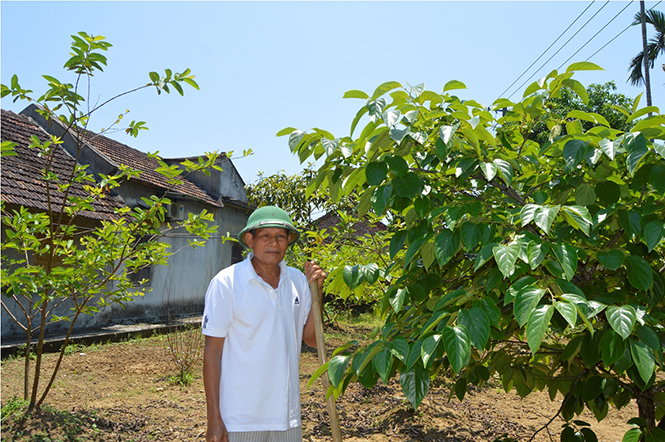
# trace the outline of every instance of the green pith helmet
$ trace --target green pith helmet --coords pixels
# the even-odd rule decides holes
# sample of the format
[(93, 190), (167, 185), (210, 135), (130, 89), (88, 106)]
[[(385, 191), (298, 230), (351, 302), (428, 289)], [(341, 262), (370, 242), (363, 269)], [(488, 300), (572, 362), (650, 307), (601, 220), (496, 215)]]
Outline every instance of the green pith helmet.
[(289, 246), (293, 244), (299, 237), (299, 232), (293, 225), (291, 219), (286, 211), (274, 206), (264, 206), (254, 211), (248, 219), (246, 227), (238, 234), (238, 240), (245, 247), (249, 248), (245, 240), (245, 236), (249, 231), (262, 228), (271, 227), (275, 227), (287, 229), (290, 233), (289, 238)]

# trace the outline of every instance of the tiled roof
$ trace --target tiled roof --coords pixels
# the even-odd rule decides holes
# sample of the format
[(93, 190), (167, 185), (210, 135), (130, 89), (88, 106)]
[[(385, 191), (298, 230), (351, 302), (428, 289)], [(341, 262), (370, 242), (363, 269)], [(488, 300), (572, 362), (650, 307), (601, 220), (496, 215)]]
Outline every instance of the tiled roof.
[[(36, 137), (43, 143), (50, 140), (49, 135), (30, 118), (9, 111), (1, 110), (1, 141), (10, 141), (18, 144), (13, 148), (17, 155), (3, 157), (1, 165), (1, 199), (9, 204), (14, 204), (44, 211), (48, 210), (48, 204), (46, 188), (46, 182), (42, 177), (42, 170), (47, 166), (48, 157), (40, 156), (37, 148), (30, 149), (31, 137)], [(113, 210), (124, 205), (112, 198), (106, 197), (92, 204), (96, 211), (86, 211), (79, 214), (84, 217), (94, 219), (118, 219)], [(60, 147), (55, 147), (51, 169), (58, 177), (62, 177), (64, 182), (71, 172), (75, 163), (74, 159)], [(55, 212), (63, 202), (63, 194), (55, 187), (51, 185), (51, 206)], [(84, 197), (88, 195), (80, 183), (73, 183), (68, 195), (78, 197)]]
[[(388, 229), (382, 222), (378, 221), (372, 224), (367, 221), (367, 215), (363, 219), (353, 224), (353, 230), (356, 235), (364, 235), (370, 233), (375, 233), (378, 231), (384, 231)], [(330, 211), (314, 221), (319, 229), (324, 229), (338, 225), (341, 221), (341, 217), (334, 211)]]
[[(132, 179), (144, 184), (162, 189), (170, 189), (170, 185), (165, 177), (154, 170), (160, 167), (158, 163), (154, 158), (150, 158), (147, 154), (116, 141), (98, 134), (88, 131), (84, 131), (83, 136), (87, 143), (116, 164), (122, 164), (136, 170), (141, 172), (138, 178)], [(207, 194), (200, 188), (185, 178), (179, 178), (185, 182), (176, 186), (171, 189), (172, 192), (180, 193), (197, 199), (219, 208), (221, 205)]]

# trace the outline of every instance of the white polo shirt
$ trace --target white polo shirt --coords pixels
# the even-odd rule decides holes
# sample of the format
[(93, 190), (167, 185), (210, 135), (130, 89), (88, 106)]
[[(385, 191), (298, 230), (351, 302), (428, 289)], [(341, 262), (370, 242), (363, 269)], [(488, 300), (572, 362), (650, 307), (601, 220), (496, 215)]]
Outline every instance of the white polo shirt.
[(298, 270), (287, 266), (284, 261), (280, 262), (280, 279), (276, 290), (258, 276), (251, 263), (252, 252), (247, 259), (221, 271), (212, 279), (206, 293), (202, 329), (204, 335), (225, 338), (222, 359), (220, 390), (220, 411), (227, 429), (231, 432), (252, 431), (284, 431), (301, 425), (299, 381), (299, 363), (303, 329), (311, 307), (311, 295), (305, 275)]

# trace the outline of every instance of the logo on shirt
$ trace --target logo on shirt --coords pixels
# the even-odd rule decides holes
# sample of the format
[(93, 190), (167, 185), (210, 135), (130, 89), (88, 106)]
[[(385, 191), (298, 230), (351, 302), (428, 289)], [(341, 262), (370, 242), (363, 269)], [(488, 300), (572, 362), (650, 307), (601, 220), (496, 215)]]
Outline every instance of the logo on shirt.
[(294, 305), (299, 305), (300, 303), (298, 296), (296, 296), (294, 303)]
[(204, 318), (203, 324), (203, 328), (207, 328), (208, 321), (208, 317), (207, 314)]

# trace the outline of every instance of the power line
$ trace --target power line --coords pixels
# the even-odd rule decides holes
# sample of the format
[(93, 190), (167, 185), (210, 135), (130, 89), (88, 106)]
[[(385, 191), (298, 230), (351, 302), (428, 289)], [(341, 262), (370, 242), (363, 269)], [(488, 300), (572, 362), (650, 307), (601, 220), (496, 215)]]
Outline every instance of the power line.
[(629, 1), (624, 8), (620, 11), (595, 34), (574, 53), (565, 61), (557, 68), (557, 70), (561, 69), (567, 63), (589, 43), (597, 36), (613, 21), (629, 7), (631, 4)]
[[(629, 25), (620, 32), (613, 38), (604, 45), (590, 56), (585, 60), (588, 61), (601, 51), (607, 46), (615, 40), (621, 35), (633, 26), (632, 22), (630, 25)], [(657, 3), (657, 4), (653, 6), (653, 7), (649, 9), (652, 10), (662, 2), (662, 0)]]
[(535, 73), (519, 86), (508, 98), (509, 99), (529, 81), (533, 78), (534, 75), (538, 72), (548, 63), (583, 29), (605, 8), (610, 2), (609, 0), (581, 27), (581, 28), (566, 41), (562, 47), (558, 50), (544, 63), (537, 69)]
[(532, 68), (547, 52), (577, 21), (595, 2), (595, 0), (593, 0), (577, 17), (554, 41), (548, 48), (544, 50), (541, 54), (521, 75), (509, 86), (498, 96), (500, 97), (504, 94)]

